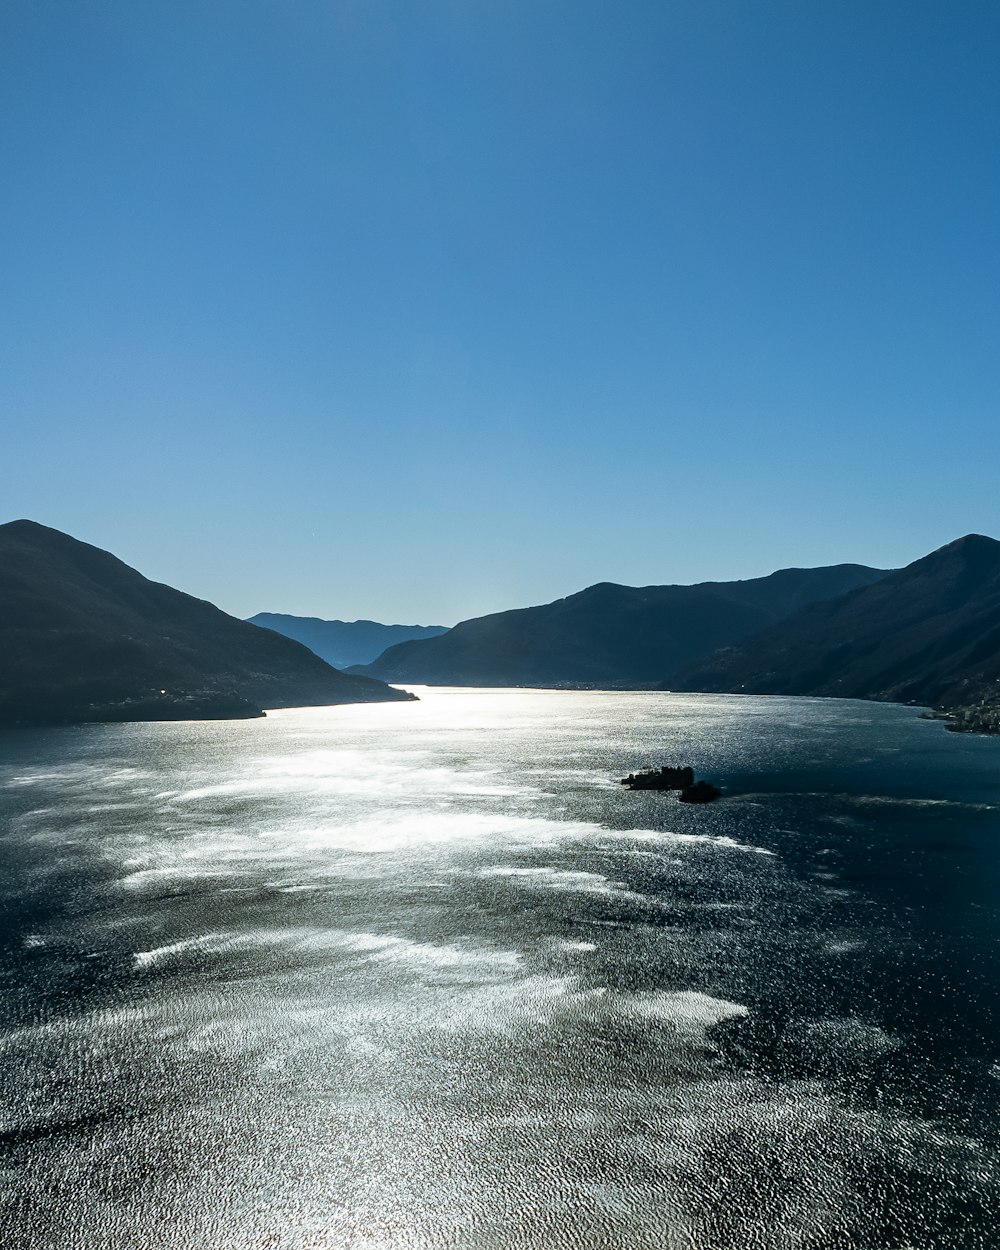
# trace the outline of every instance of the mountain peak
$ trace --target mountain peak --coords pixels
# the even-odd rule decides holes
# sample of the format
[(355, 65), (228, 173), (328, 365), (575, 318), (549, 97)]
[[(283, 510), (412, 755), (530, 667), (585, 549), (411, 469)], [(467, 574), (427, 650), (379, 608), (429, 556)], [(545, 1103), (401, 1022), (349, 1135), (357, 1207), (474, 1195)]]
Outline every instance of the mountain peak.
[(31, 519), (25, 518), (19, 518), (0, 525), (0, 531), (10, 534), (33, 533), (60, 533), (55, 530)]
[(916, 561), (908, 567), (922, 570), (955, 568), (991, 570), (1000, 566), (1000, 541), (981, 534), (971, 533), (950, 542)]
[(927, 704), (972, 702), (962, 691), (992, 690), (1000, 675), (1000, 541), (980, 534), (968, 534), (917, 560), (879, 582), (841, 598), (818, 603), (723, 652), (718, 652), (671, 676), (671, 685), (677, 689), (886, 699)]
[(935, 554), (946, 551), (968, 551), (977, 550), (988, 551), (994, 554), (1000, 554), (1000, 541), (988, 536), (977, 533), (969, 533), (940, 548)]

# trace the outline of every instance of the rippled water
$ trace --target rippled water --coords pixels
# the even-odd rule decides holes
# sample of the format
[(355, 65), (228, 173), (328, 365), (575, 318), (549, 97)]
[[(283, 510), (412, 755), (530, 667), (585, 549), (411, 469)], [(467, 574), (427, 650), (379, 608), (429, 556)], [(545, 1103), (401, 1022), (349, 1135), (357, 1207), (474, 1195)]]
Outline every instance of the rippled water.
[[(577, 1247), (599, 1250), (885, 1250), (995, 1247), (1000, 1203), (1000, 741), (953, 736), (904, 708), (824, 701), (671, 695), (427, 690), (419, 704), (276, 712), (262, 722), (80, 727), (0, 736), (4, 927), (0, 1243), (8, 1250), (376, 1250)], [(636, 765), (688, 761), (726, 788), (725, 801), (703, 808), (681, 806), (672, 795), (624, 792), (615, 779)]]

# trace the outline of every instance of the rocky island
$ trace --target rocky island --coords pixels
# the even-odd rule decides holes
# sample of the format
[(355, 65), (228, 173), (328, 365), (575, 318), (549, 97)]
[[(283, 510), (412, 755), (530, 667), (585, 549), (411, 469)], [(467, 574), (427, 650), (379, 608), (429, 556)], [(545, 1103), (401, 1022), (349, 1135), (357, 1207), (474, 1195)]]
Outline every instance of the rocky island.
[(680, 767), (662, 766), (658, 769), (651, 767), (630, 774), (621, 780), (621, 784), (632, 790), (671, 791), (679, 791), (679, 801), (686, 803), (697, 804), (710, 802), (720, 797), (723, 791), (705, 780), (695, 781), (693, 768), (686, 766)]
[(681, 767), (663, 766), (658, 769), (650, 767), (643, 769), (636, 773), (631, 773), (625, 778), (621, 779), (621, 784), (630, 789), (655, 790), (681, 790), (694, 784), (694, 771), (690, 766)]

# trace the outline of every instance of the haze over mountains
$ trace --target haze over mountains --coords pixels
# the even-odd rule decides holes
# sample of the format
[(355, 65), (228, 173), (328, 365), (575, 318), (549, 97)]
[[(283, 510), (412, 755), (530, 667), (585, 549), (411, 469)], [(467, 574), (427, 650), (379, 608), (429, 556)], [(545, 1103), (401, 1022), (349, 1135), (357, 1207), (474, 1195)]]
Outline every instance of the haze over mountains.
[(818, 603), (738, 644), (704, 658), (669, 677), (665, 684), (673, 689), (830, 696), (912, 702), (956, 709), (976, 719), (975, 706), (982, 706), (977, 727), (992, 727), (990, 707), (1000, 708), (1000, 542), (980, 535), (967, 535), (869, 586), (832, 601)]
[(389, 647), (406, 641), (435, 637), (448, 631), (446, 626), (388, 625), (365, 619), (349, 622), (277, 613), (259, 613), (249, 618), (250, 623), (273, 630), (301, 643), (334, 667), (341, 668), (370, 663)]
[(388, 681), (487, 686), (530, 685), (582, 685), (620, 687), (656, 685), (669, 673), (717, 648), (748, 636), (818, 600), (828, 599), (879, 581), (886, 572), (852, 563), (823, 568), (783, 570), (762, 578), (729, 582), (707, 582), (692, 586), (655, 586), (636, 588), (604, 582), (549, 604), (504, 612), (462, 622), (446, 633), (428, 640), (407, 642), (391, 647), (372, 664), (351, 670)]
[(258, 716), (265, 707), (331, 704), (405, 699), (411, 697), (374, 680), (348, 676), (333, 669), (301, 644), (229, 616), (213, 605), (147, 579), (109, 553), (34, 522), (20, 519), (0, 527), (0, 723), (67, 722), (86, 720), (147, 720)]

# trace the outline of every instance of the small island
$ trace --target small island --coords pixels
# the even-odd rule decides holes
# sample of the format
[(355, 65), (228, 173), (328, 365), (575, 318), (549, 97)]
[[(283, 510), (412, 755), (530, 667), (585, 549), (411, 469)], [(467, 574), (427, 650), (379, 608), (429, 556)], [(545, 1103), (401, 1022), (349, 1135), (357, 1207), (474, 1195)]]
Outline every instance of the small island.
[(694, 773), (692, 767), (678, 767), (664, 766), (659, 768), (648, 767), (621, 779), (621, 784), (630, 789), (657, 790), (681, 790), (694, 784)]
[(619, 783), (632, 790), (679, 791), (680, 802), (696, 804), (710, 802), (720, 797), (722, 792), (719, 788), (704, 780), (695, 781), (693, 768), (689, 766), (678, 767), (672, 766), (661, 766), (660, 768), (648, 767), (637, 772), (632, 772)]
[(702, 804), (711, 802), (721, 797), (722, 791), (711, 783), (702, 779), (689, 786), (685, 787), (679, 794), (679, 802), (691, 804)]

